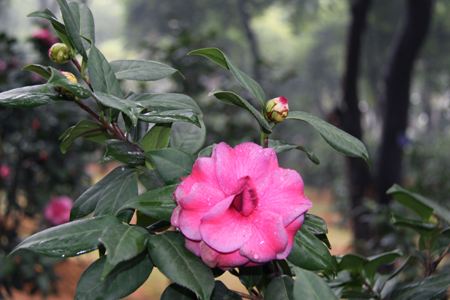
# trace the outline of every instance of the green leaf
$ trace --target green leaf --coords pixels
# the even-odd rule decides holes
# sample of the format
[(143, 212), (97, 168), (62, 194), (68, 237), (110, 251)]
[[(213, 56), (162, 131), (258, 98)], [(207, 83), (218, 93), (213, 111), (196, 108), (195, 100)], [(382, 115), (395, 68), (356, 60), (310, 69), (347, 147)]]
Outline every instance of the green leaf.
[(310, 271), (304, 270), (300, 268), (294, 267), (294, 271), (296, 275), (295, 278), (293, 291), (294, 299), (299, 300), (307, 299), (310, 300), (336, 300), (338, 299), (323, 279), (314, 273)]
[[(215, 285), (212, 296), (211, 295), (211, 300), (242, 300), (241, 296), (238, 294), (230, 290), (220, 281), (215, 281)], [(270, 299), (272, 298), (268, 298), (266, 299)]]
[(23, 241), (13, 250), (12, 254), (20, 250), (27, 250), (47, 256), (58, 257), (70, 257), (80, 255), (96, 249), (99, 243), (98, 239), (105, 228), (117, 222), (116, 218), (111, 216), (102, 216), (100, 217), (90, 218), (71, 222), (61, 225), (49, 228), (39, 232), (27, 238)]
[(22, 68), (22, 70), (32, 72), (37, 74), (47, 80), (50, 78), (51, 74), (50, 68), (48, 66), (44, 66), (39, 64), (29, 64)]
[(91, 43), (86, 43), (88, 42), (83, 41), (85, 48), (89, 48), (91, 44), (95, 44), (95, 25), (93, 15), (91, 11), (87, 5), (83, 3), (77, 3), (79, 8), (80, 22), (80, 33), (82, 37), (89, 39)]
[(364, 267), (364, 270), (367, 277), (372, 281), (374, 277), (377, 270), (380, 266), (389, 264), (393, 263), (396, 259), (402, 256), (402, 255), (401, 251), (397, 250), (393, 250), (395, 251), (391, 251), (372, 256), (368, 258), (368, 261)]
[(148, 257), (148, 255), (141, 255), (132, 260), (122, 263), (102, 281), (101, 279), (101, 275), (104, 269), (106, 261), (106, 257), (101, 257), (90, 266), (82, 275), (77, 285), (75, 299), (80, 300), (105, 299), (120, 299), (127, 296), (133, 292), (145, 282), (149, 276), (153, 268), (152, 262)]
[(197, 300), (195, 293), (175, 283), (172, 283), (166, 288), (161, 296), (160, 300)]
[(264, 278), (265, 272), (262, 266), (255, 266), (253, 267), (240, 267), (239, 270), (239, 279), (242, 284), (246, 287), (248, 291), (250, 291), (255, 287), (259, 287)]
[(51, 67), (49, 67), (50, 71), (51, 71), (51, 75), (47, 83), (60, 88), (61, 88), (69, 92), (75, 96), (80, 98), (83, 99), (89, 98), (92, 94), (90, 90), (86, 88), (79, 84), (74, 84), (69, 82), (67, 78), (59, 71)]
[(62, 153), (66, 153), (75, 140), (80, 137), (83, 137), (89, 140), (100, 141), (105, 141), (109, 136), (104, 130), (102, 126), (95, 122), (88, 120), (82, 120), (75, 125), (70, 127), (59, 137), (60, 143), (60, 149)]
[(435, 299), (444, 299), (449, 286), (450, 286), (450, 272), (445, 272), (444, 272), (430, 276), (422, 280), (419, 280), (412, 283), (401, 286), (395, 289), (390, 299), (397, 300), (412, 300)]
[(198, 156), (199, 157), (210, 157), (212, 154), (212, 152), (215, 146), (216, 146), (215, 142), (214, 144), (208, 146), (199, 151)]
[(299, 111), (290, 111), (287, 119), (293, 119), (298, 120), (306, 122), (315, 128), (319, 132), (322, 137), (331, 147), (340, 152), (348, 156), (353, 157), (358, 157), (368, 161), (369, 155), (365, 146), (361, 141), (351, 135), (328, 123), (324, 121), (317, 117), (305, 112)]
[(110, 64), (117, 78), (118, 79), (122, 79), (144, 81), (152, 81), (159, 80), (174, 74), (177, 70), (169, 66), (155, 61), (145, 60), (118, 60), (114, 61), (111, 61)]
[(153, 123), (162, 123), (187, 122), (194, 124), (200, 128), (200, 122), (197, 114), (193, 111), (189, 109), (181, 109), (179, 110), (157, 111), (150, 111), (139, 114), (139, 119), (146, 122)]
[(170, 93), (160, 94), (144, 93), (142, 94), (133, 95), (127, 99), (136, 103), (150, 111), (180, 110), (191, 110), (201, 117), (202, 113), (201, 110), (197, 103), (190, 97), (184, 94)]
[(71, 219), (75, 219), (83, 217), (93, 212), (95, 215), (114, 214), (118, 213), (120, 208), (126, 203), (136, 198), (138, 194), (137, 183), (137, 178), (135, 170), (121, 166), (108, 173), (104, 178), (83, 193), (75, 202), (71, 212)]
[(202, 48), (204, 49), (199, 49), (189, 52), (188, 55), (194, 55), (203, 56), (209, 59), (223, 68), (230, 70), (233, 75), (239, 83), (251, 93), (260, 103), (263, 108), (265, 104), (266, 98), (264, 91), (260, 85), (256, 81), (233, 65), (226, 55), (219, 49), (215, 48)]
[(139, 212), (156, 220), (163, 220), (170, 221), (171, 216), (174, 209), (176, 205), (173, 199), (173, 193), (178, 185), (170, 185), (148, 191), (140, 195), (134, 200), (129, 202), (120, 209), (120, 211), (132, 208), (138, 210)]
[(276, 153), (280, 153), (291, 150), (296, 149), (301, 151), (305, 153), (310, 161), (311, 161), (316, 164), (320, 164), (320, 160), (319, 159), (313, 152), (309, 150), (305, 147), (301, 145), (286, 144), (286, 143), (277, 140), (269, 139), (268, 147), (269, 145), (269, 147), (274, 149)]
[(171, 130), (171, 126), (165, 125), (155, 125), (146, 133), (139, 143), (142, 149), (145, 151), (155, 150), (165, 148), (169, 145), (169, 141)]
[(76, 50), (82, 55), (84, 59), (87, 59), (87, 55), (84, 47), (82, 41), (80, 34), (80, 20), (79, 15), (75, 16), (66, 0), (57, 0), (58, 4), (59, 4), (62, 15), (63, 20), (66, 27), (66, 32), (69, 39)]
[(88, 68), (89, 78), (92, 86), (95, 91), (116, 96), (117, 97), (124, 97), (120, 87), (120, 84), (115, 75), (111, 67), (106, 59), (102, 53), (92, 44), (89, 54), (89, 64)]
[(142, 108), (132, 102), (128, 100), (122, 99), (113, 95), (100, 92), (96, 92), (95, 95), (97, 100), (102, 104), (107, 107), (113, 108), (118, 110), (128, 116), (134, 126), (137, 126), (138, 117)]
[(321, 218), (315, 215), (307, 213), (305, 216), (304, 222), (302, 226), (308, 231), (314, 234), (314, 235), (321, 234), (327, 234), (328, 230), (326, 222)]
[(206, 129), (205, 125), (201, 119), (200, 123), (201, 127), (200, 128), (191, 124), (185, 123), (176, 123), (172, 126), (172, 130), (170, 138), (170, 145), (173, 147), (190, 154), (195, 154), (201, 149), (205, 142), (206, 136)]
[(107, 253), (107, 259), (102, 274), (102, 280), (120, 263), (131, 259), (137, 256), (145, 250), (147, 245), (148, 232), (144, 228), (137, 226), (131, 226), (118, 221), (105, 229), (99, 239), (100, 242), (105, 246)]
[(17, 108), (29, 108), (48, 104), (61, 99), (56, 91), (52, 87), (47, 84), (37, 85), (18, 88), (14, 89), (4, 92), (0, 93), (0, 106), (6, 107)]
[(212, 93), (216, 98), (226, 103), (235, 105), (245, 109), (251, 113), (258, 122), (262, 130), (267, 133), (271, 133), (272, 129), (271, 125), (268, 122), (262, 114), (256, 109), (246, 100), (241, 97), (235, 93), (230, 91), (219, 91)]
[(414, 211), (418, 215), (425, 220), (429, 220), (432, 213), (439, 217), (448, 223), (450, 223), (450, 211), (446, 208), (438, 204), (434, 201), (430, 199), (413, 192), (407, 190), (396, 184), (394, 184), (387, 192), (388, 194), (393, 196), (395, 200)]
[(214, 277), (210, 269), (202, 263), (200, 259), (193, 254), (184, 247), (184, 239), (181, 234), (173, 232), (168, 232), (163, 234), (151, 236), (149, 240), (149, 253), (156, 267), (172, 281), (194, 292), (200, 299), (209, 300), (211, 296), (214, 286)]
[(57, 35), (60, 40), (67, 45), (73, 47), (72, 43), (68, 38), (65, 25), (59, 21), (56, 17), (50, 10), (46, 9), (42, 11), (36, 11), (29, 14), (28, 17), (32, 17), (41, 18), (45, 19), (51, 22), (53, 28), (54, 28)]
[(154, 150), (150, 151), (146, 153), (149, 160), (163, 180), (168, 183), (173, 183), (177, 181), (182, 177), (187, 176), (191, 172), (192, 166), (194, 162), (194, 158), (190, 155), (174, 148), (164, 148), (166, 149)]
[(143, 151), (136, 145), (126, 141), (118, 140), (113, 139), (106, 142), (106, 146), (105, 157), (110, 157), (116, 160), (127, 164), (132, 166), (143, 165), (145, 161), (145, 156)]
[(294, 280), (288, 276), (284, 275), (282, 276), (276, 277), (271, 280), (266, 289), (264, 294), (265, 298), (269, 299), (286, 300), (294, 300), (293, 292), (293, 288)]
[(435, 230), (437, 228), (437, 224), (430, 223), (419, 220), (404, 218), (395, 214), (393, 214), (391, 218), (393, 225), (402, 227), (406, 227), (414, 230), (421, 234), (428, 234)]
[(296, 233), (294, 246), (291, 253), (288, 257), (288, 261), (299, 267), (309, 270), (318, 271), (320, 270), (335, 271), (337, 266), (335, 259), (330, 253), (326, 245), (304, 227), (302, 227), (300, 231)]
[(355, 254), (345, 254), (341, 259), (339, 263), (339, 270), (347, 270), (358, 273), (361, 272), (368, 261), (368, 259), (362, 256)]

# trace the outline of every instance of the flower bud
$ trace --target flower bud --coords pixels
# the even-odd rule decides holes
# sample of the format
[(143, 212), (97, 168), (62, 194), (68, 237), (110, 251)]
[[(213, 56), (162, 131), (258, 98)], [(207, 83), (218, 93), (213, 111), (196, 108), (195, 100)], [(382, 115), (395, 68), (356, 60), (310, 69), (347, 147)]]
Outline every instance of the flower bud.
[(62, 71), (61, 72), (71, 84), (77, 84), (78, 82), (78, 81), (74, 74), (70, 72)]
[(267, 119), (275, 123), (279, 123), (283, 121), (287, 118), (289, 110), (288, 101), (288, 99), (282, 96), (276, 98), (274, 98), (266, 102), (266, 115)]
[(70, 47), (63, 43), (54, 43), (48, 52), (49, 57), (53, 62), (61, 64), (66, 63), (71, 59), (74, 57), (74, 53), (72, 49)]

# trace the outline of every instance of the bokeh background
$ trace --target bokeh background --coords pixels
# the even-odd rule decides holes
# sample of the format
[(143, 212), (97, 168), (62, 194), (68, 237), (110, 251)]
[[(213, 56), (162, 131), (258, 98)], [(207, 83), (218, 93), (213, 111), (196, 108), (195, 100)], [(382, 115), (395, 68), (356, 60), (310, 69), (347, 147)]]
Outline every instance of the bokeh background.
[[(394, 181), (449, 206), (450, 175), (450, 2), (425, 0), (360, 0), (344, 1), (322, 0), (84, 0), (90, 6), (96, 21), (97, 45), (109, 60), (138, 58), (157, 60), (178, 68), (185, 75), (151, 83), (123, 83), (127, 88), (144, 91), (173, 91), (186, 93), (196, 99), (204, 112), (208, 132), (205, 146), (220, 141), (236, 144), (243, 141), (258, 140), (257, 124), (247, 113), (221, 103), (209, 96), (209, 92), (216, 89), (240, 89), (227, 73), (200, 58), (185, 56), (191, 50), (204, 47), (218, 47), (224, 50), (235, 64), (259, 81), (271, 98), (282, 95), (288, 98), (291, 110), (304, 110), (319, 116), (364, 140), (372, 156), (369, 168), (359, 161), (346, 159), (332, 151), (310, 127), (296, 122), (279, 125), (274, 136), (289, 143), (305, 145), (319, 157), (320, 165), (313, 165), (302, 152), (281, 153), (281, 164), (297, 169), (302, 175), (314, 205), (313, 212), (325, 218), (330, 226), (330, 238), (334, 255), (354, 251), (368, 255), (400, 246), (407, 253), (410, 246), (406, 234), (393, 230), (389, 223), (388, 207), (391, 203), (385, 192)], [(11, 260), (4, 257), (24, 236), (52, 225), (44, 217), (45, 206), (56, 196), (66, 195), (74, 199), (111, 169), (112, 165), (102, 161), (102, 150), (91, 144), (79, 142), (64, 156), (59, 150), (58, 137), (68, 127), (76, 123), (82, 113), (68, 103), (25, 111), (0, 108), (0, 298), (10, 289), (16, 299), (71, 299), (79, 276), (96, 255), (61, 262), (30, 255)], [(54, 38), (46, 24), (26, 17), (29, 12), (48, 8), (58, 14), (56, 0), (0, 0), (0, 91), (40, 82), (20, 69), (28, 63), (49, 63), (46, 54)], [(155, 272), (156, 283), (143, 285), (130, 299), (158, 299), (167, 281)]]

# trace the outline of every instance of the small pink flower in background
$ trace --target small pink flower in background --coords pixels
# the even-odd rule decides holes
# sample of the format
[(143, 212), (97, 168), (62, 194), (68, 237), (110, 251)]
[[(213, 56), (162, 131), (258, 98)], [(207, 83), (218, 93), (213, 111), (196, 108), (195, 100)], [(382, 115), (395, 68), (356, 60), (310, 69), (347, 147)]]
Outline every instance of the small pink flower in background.
[(4, 73), (7, 70), (8, 66), (6, 62), (4, 60), (0, 59), (0, 74)]
[(313, 205), (305, 196), (303, 182), (299, 174), (293, 170), (280, 168), (274, 150), (270, 148), (263, 148), (253, 143), (244, 143), (233, 148), (224, 143), (220, 143), (215, 147), (211, 157), (200, 157), (195, 163), (191, 174), (183, 180), (174, 193), (177, 206), (172, 214), (171, 223), (181, 231), (186, 238), (186, 247), (201, 258), (208, 266), (226, 268), (244, 265), (249, 266), (263, 263), (275, 259), (285, 259), (292, 249), (295, 234), (302, 225), (306, 211)]
[(34, 32), (33, 33), (31, 37), (41, 42), (47, 46), (49, 47), (55, 43), (59, 42), (58, 41), (58, 40), (52, 33), (49, 29), (45, 28), (40, 28), (42, 29), (39, 29)]
[(70, 211), (73, 205), (73, 202), (71, 198), (67, 196), (60, 196), (56, 197), (53, 197), (50, 201), (45, 208), (44, 213), (45, 219), (49, 222), (54, 225), (59, 225), (68, 222), (70, 218)]
[(9, 167), (10, 166), (4, 165), (0, 165), (0, 177), (1, 179), (5, 179), (10, 176), (11, 171)]

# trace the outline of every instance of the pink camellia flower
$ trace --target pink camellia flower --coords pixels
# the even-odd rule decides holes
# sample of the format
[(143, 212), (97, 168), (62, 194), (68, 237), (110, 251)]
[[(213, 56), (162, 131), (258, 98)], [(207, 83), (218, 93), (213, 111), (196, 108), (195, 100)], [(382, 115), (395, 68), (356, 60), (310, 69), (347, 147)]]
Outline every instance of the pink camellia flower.
[(44, 213), (45, 219), (49, 222), (54, 225), (59, 225), (68, 222), (70, 218), (70, 211), (73, 205), (73, 202), (71, 198), (67, 196), (60, 196), (56, 197), (53, 197), (50, 201), (45, 208)]
[(202, 259), (209, 267), (219, 267), (224, 269), (242, 265), (249, 266), (260, 264), (275, 259), (285, 259), (292, 249), (295, 234), (302, 225), (305, 212), (313, 205), (305, 196), (302, 178), (296, 171), (279, 167), (275, 151), (270, 148), (263, 148), (253, 143), (244, 143), (233, 148), (222, 142), (215, 146), (212, 156), (198, 158), (193, 167), (192, 173), (182, 181), (173, 194), (178, 205), (171, 216), (171, 223), (181, 231), (186, 238), (186, 247)]
[(4, 165), (0, 165), (0, 178), (5, 179), (10, 176), (11, 171), (9, 167), (10, 166)]

